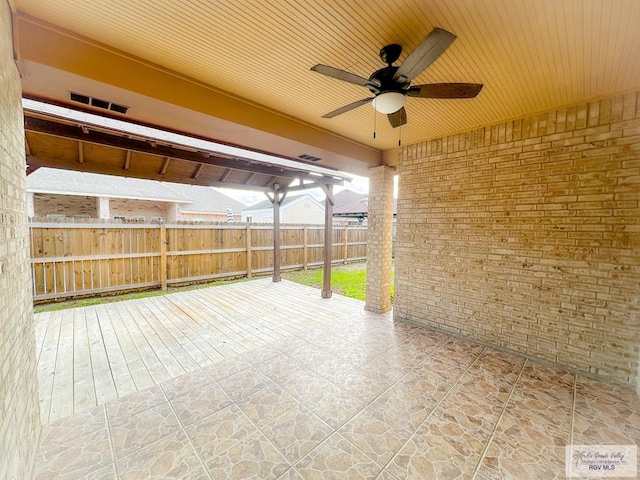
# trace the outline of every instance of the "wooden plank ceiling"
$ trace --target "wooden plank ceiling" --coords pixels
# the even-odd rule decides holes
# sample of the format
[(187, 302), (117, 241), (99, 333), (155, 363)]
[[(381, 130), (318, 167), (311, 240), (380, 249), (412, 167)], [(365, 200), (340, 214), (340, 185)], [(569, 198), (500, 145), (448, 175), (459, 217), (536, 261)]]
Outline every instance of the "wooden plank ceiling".
[(640, 88), (640, 3), (636, 0), (458, 0), (436, 1), (412, 0), (381, 0), (357, 2), (350, 0), (317, 1), (251, 0), (177, 2), (173, 0), (100, 0), (14, 0), (18, 13), (29, 15), (216, 88), (299, 121), (381, 151), (397, 148), (400, 131), (392, 129), (384, 117), (377, 115), (377, 137), (373, 139), (374, 113), (368, 105), (331, 119), (320, 118), (329, 111), (369, 95), (364, 88), (336, 81), (310, 71), (312, 64), (323, 63), (367, 77), (382, 65), (377, 50), (389, 43), (400, 43), (404, 49), (400, 62), (436, 25), (457, 34), (457, 40), (434, 64), (414, 80), (414, 84), (438, 82), (482, 82), (486, 87), (476, 99), (444, 100), (409, 98), (407, 102), (408, 124), (401, 128), (402, 143), (411, 143), (611, 94)]

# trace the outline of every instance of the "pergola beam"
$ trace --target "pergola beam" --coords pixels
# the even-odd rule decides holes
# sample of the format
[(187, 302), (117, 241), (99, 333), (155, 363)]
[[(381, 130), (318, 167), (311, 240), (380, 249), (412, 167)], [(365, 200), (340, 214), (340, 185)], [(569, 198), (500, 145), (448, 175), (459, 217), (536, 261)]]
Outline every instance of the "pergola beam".
[(123, 136), (108, 132), (89, 129), (85, 124), (81, 126), (56, 122), (29, 115), (29, 112), (25, 111), (24, 124), (26, 132), (32, 132), (117, 148), (151, 155), (214, 165), (241, 171), (294, 179), (299, 178), (315, 181), (320, 181), (331, 184), (343, 184), (343, 179), (326, 176), (319, 177), (308, 172), (302, 172), (297, 169), (259, 163), (239, 158), (228, 158), (210, 153), (206, 153), (164, 145), (153, 140), (142, 140)]

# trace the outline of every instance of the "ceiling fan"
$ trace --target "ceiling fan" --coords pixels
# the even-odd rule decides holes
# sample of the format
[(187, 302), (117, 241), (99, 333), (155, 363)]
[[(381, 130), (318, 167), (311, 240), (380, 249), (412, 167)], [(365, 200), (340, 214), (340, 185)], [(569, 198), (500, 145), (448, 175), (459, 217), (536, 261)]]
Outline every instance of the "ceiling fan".
[(407, 124), (407, 117), (404, 105), (407, 96), (420, 98), (447, 99), (475, 98), (480, 92), (484, 85), (469, 83), (437, 83), (411, 86), (411, 81), (433, 63), (453, 42), (458, 37), (442, 28), (434, 28), (427, 36), (405, 60), (400, 66), (393, 66), (400, 56), (403, 48), (397, 44), (391, 44), (382, 48), (379, 53), (381, 60), (388, 65), (376, 71), (367, 79), (356, 74), (318, 63), (311, 70), (336, 79), (365, 87), (374, 95), (354, 102), (325, 114), (322, 118), (332, 118), (372, 101), (375, 110), (388, 116), (391, 125), (395, 128)]

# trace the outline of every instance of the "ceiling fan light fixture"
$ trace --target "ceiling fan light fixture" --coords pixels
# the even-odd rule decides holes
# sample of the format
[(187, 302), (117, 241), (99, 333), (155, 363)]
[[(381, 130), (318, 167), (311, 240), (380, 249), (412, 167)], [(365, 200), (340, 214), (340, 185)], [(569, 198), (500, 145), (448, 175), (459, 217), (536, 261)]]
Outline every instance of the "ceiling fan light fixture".
[(388, 114), (395, 113), (403, 107), (405, 103), (405, 94), (398, 92), (386, 92), (378, 95), (374, 98), (372, 104), (374, 109), (378, 112), (384, 114)]

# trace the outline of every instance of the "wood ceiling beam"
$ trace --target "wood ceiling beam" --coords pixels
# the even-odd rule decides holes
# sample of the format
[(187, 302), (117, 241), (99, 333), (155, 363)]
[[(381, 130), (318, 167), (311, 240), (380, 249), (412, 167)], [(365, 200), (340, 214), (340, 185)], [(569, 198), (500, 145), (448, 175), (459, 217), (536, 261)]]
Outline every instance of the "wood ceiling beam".
[(232, 169), (228, 168), (229, 169), (226, 169), (222, 175), (219, 180), (219, 182), (223, 183), (226, 182), (226, 181), (230, 174)]
[(84, 153), (83, 142), (81, 141), (79, 142), (78, 143), (78, 162), (80, 163), (84, 163)]
[[(44, 167), (57, 168), (69, 170), (101, 174), (122, 176), (122, 167), (115, 165), (111, 165), (87, 162), (80, 164), (74, 159), (65, 159), (53, 154), (50, 156), (28, 156), (27, 161), (30, 171), (34, 171), (38, 168)], [(202, 176), (195, 178), (191, 175), (183, 175), (175, 173), (168, 173), (163, 176), (156, 171), (140, 170), (133, 168), (127, 171), (127, 177), (155, 180), (176, 183), (195, 185), (223, 187), (227, 188), (231, 187), (240, 189), (256, 191), (269, 191), (269, 189), (260, 185), (231, 184), (218, 181)]]
[(250, 184), (254, 177), (255, 177), (255, 173), (250, 173), (243, 183), (246, 185)]
[(171, 161), (171, 158), (169, 157), (165, 157), (163, 164), (160, 171), (160, 175), (165, 176)]
[(264, 164), (242, 159), (221, 157), (210, 153), (208, 159), (201, 152), (186, 150), (153, 142), (135, 139), (100, 131), (89, 130), (85, 133), (86, 126), (79, 126), (60, 123), (32, 116), (25, 110), (24, 125), (26, 131), (44, 134), (62, 138), (66, 138), (106, 146), (163, 157), (170, 157), (183, 160), (220, 166), (236, 170), (290, 178), (302, 178), (314, 181), (321, 181), (327, 184), (343, 184), (342, 180), (325, 176), (319, 177), (303, 171)]
[(131, 162), (131, 151), (129, 150), (127, 150), (125, 155), (125, 159), (123, 167), (124, 170), (129, 170)]
[(201, 163), (197, 165), (195, 170), (192, 176), (192, 178), (197, 179), (200, 175), (204, 166), (205, 165)]

